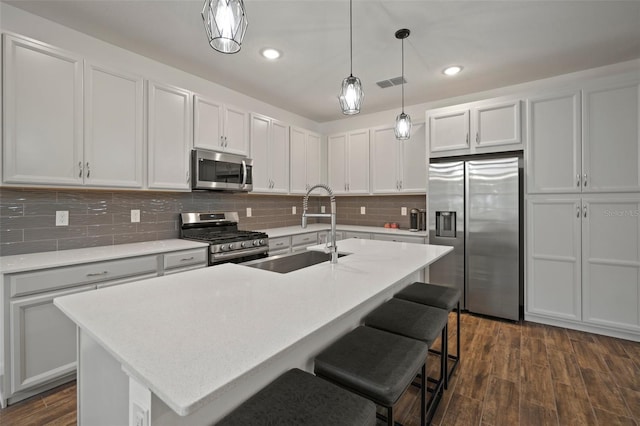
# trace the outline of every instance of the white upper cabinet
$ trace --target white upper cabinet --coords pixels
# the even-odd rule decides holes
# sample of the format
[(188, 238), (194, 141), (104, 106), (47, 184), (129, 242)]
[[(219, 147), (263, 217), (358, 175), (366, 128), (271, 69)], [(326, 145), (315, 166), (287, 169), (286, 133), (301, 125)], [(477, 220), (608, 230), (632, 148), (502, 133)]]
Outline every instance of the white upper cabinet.
[(194, 147), (199, 148), (228, 152), (243, 155), (248, 155), (249, 138), (248, 133), (249, 114), (245, 110), (217, 102), (198, 95), (194, 95)]
[(271, 118), (256, 114), (251, 114), (251, 154), (254, 162), (253, 171), (253, 192), (270, 193), (289, 193), (289, 127), (285, 124)]
[(3, 158), (4, 182), (15, 183), (81, 185), (84, 177), (82, 105), (82, 57), (27, 39), (4, 34), (3, 59), (4, 84), (3, 91), (4, 154)]
[(336, 194), (369, 194), (369, 130), (361, 130), (352, 132), (334, 135), (328, 137), (328, 157), (329, 185)]
[(424, 193), (426, 189), (426, 173), (427, 167), (425, 133), (425, 123), (413, 123), (410, 140), (400, 141), (396, 139), (393, 127), (384, 127), (371, 130), (371, 161), (372, 193), (396, 193), (400, 192), (409, 193)]
[(148, 83), (148, 188), (153, 189), (180, 190), (190, 190), (189, 162), (191, 146), (192, 113), (191, 93), (186, 90), (155, 82)]
[(84, 183), (95, 186), (141, 188), (143, 183), (143, 81), (141, 77), (131, 75), (86, 62), (85, 66), (84, 141)]
[(582, 184), (581, 167), (581, 133), (580, 92), (574, 92), (549, 94), (527, 100), (527, 138), (529, 142), (527, 153), (527, 189), (529, 193), (579, 192)]
[(640, 82), (636, 78), (634, 81), (588, 87), (583, 92), (582, 102), (583, 110), (583, 191), (594, 192), (605, 192), (640, 191), (640, 136), (639, 131), (640, 107)]
[(428, 136), (430, 157), (461, 155), (522, 149), (520, 100), (499, 101), (493, 100), (479, 102), (431, 110), (426, 112), (426, 123), (428, 127)]
[(529, 193), (578, 192), (634, 192), (640, 190), (640, 146), (639, 123), (640, 83), (636, 80), (594, 85), (583, 90), (581, 95), (578, 91), (566, 93), (555, 93), (527, 100), (528, 122), (528, 134), (527, 189)]
[(309, 187), (321, 182), (321, 136), (315, 133), (295, 127), (290, 127), (290, 193), (295, 194), (305, 194)]

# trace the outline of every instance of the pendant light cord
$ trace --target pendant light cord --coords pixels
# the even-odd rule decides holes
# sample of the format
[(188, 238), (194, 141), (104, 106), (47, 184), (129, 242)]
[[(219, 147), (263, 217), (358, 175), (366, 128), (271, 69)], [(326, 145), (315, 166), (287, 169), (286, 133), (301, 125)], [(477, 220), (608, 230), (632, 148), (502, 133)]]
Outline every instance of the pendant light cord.
[(401, 42), (402, 42), (402, 88), (402, 113), (404, 113), (404, 67), (404, 37)]
[(350, 74), (352, 77), (352, 55), (353, 57), (352, 48), (352, 0), (350, 0)]

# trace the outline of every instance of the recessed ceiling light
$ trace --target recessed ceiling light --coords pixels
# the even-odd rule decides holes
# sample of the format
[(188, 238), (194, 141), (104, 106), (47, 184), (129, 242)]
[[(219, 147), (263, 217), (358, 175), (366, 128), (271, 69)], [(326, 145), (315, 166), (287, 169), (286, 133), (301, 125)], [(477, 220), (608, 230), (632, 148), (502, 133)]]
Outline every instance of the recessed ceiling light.
[(464, 68), (460, 66), (451, 66), (444, 69), (443, 72), (445, 75), (452, 76), (457, 74)]
[(261, 51), (262, 56), (268, 59), (273, 60), (278, 59), (281, 55), (280, 51), (277, 50), (272, 48), (266, 48)]

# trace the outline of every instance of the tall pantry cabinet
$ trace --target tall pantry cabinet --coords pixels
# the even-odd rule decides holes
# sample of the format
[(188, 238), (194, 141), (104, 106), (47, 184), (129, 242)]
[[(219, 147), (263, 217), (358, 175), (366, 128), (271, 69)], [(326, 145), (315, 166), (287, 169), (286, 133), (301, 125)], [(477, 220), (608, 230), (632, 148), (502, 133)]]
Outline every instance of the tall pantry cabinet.
[(590, 84), (580, 90), (549, 94), (531, 98), (527, 102), (529, 148), (527, 154), (527, 319), (563, 320), (626, 337), (640, 339), (640, 143), (639, 127), (640, 105), (640, 80), (636, 76)]

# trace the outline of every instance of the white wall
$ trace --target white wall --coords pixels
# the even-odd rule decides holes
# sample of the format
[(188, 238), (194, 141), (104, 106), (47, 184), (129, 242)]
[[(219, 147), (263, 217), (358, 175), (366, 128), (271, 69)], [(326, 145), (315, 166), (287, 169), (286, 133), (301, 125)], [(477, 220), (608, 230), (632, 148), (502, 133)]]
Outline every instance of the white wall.
[(315, 131), (319, 131), (319, 123), (263, 102), (186, 72), (100, 40), (0, 2), (0, 32), (11, 32), (38, 40), (56, 47), (76, 53), (89, 60), (140, 75), (145, 78), (180, 87), (206, 96), (215, 100), (241, 107), (249, 111), (266, 115), (293, 125)]

